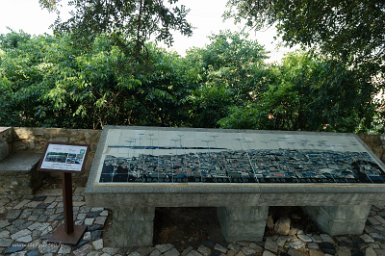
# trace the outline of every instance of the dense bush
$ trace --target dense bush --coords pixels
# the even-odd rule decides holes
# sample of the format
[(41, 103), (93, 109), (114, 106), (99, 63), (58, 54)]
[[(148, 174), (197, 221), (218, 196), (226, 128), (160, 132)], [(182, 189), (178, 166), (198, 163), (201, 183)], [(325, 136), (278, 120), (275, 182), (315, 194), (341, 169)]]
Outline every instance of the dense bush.
[(267, 55), (262, 46), (242, 34), (225, 32), (212, 36), (210, 44), (203, 48), (191, 49), (185, 57), (161, 49), (151, 44), (147, 44), (140, 59), (131, 55), (130, 42), (116, 36), (99, 35), (86, 47), (78, 47), (72, 36), (67, 35), (55, 36), (31, 36), (22, 32), (12, 32), (0, 36), (0, 126), (27, 126), (89, 128), (100, 128), (108, 124), (125, 125), (178, 126), (266, 129), (344, 131), (349, 132), (371, 128), (371, 123), (375, 110), (371, 100), (375, 91), (369, 79), (353, 72), (342, 63), (304, 53), (289, 54), (280, 65), (269, 65), (264, 62)]

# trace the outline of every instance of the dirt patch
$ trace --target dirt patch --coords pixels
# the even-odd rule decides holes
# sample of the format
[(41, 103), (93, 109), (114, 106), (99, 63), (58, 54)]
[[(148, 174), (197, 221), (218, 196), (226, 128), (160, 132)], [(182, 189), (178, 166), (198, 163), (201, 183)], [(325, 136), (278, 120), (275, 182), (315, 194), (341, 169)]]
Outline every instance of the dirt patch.
[(196, 247), (204, 243), (209, 243), (214, 241), (223, 245), (227, 244), (222, 236), (217, 217), (216, 208), (156, 208), (154, 224), (154, 244), (172, 243), (178, 250), (182, 250), (188, 246)]

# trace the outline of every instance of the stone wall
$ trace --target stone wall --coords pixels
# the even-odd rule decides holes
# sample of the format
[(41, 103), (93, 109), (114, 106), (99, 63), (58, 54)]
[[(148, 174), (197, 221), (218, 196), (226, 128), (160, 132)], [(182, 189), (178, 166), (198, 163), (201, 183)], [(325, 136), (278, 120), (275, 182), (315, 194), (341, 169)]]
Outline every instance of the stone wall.
[[(79, 174), (73, 174), (73, 182), (78, 185), (85, 186), (92, 161), (94, 156), (101, 132), (100, 130), (80, 129), (47, 128), (25, 128), (15, 127), (13, 130), (13, 141), (12, 145), (13, 151), (28, 151), (43, 154), (48, 143), (50, 142), (74, 144), (84, 144), (89, 145), (89, 150), (85, 165), (85, 171)], [(62, 174), (48, 173), (53, 180), (52, 182), (59, 183), (62, 178)]]
[(12, 128), (0, 127), (0, 161), (6, 158), (9, 154), (11, 150), (11, 144), (13, 139)]

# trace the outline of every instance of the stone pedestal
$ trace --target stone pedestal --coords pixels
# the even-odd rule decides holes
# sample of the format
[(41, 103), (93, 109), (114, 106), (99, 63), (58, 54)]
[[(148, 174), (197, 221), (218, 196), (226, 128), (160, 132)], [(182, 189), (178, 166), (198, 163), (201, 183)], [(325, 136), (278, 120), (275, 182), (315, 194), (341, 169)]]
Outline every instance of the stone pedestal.
[(241, 241), (262, 241), (264, 234), (268, 212), (268, 206), (262, 207), (221, 207), (217, 209), (219, 222), (221, 226), (222, 232), (224, 237), (228, 242)]
[(121, 247), (152, 246), (153, 236), (153, 223), (155, 212), (155, 208), (146, 208), (112, 208), (112, 221), (111, 240), (112, 246), (117, 247)]
[(344, 235), (348, 234), (353, 235), (357, 235), (362, 234), (364, 229), (367, 218), (370, 211), (370, 205), (359, 205), (357, 206), (314, 206), (304, 207), (305, 212), (312, 218), (323, 231), (333, 236), (336, 235)]

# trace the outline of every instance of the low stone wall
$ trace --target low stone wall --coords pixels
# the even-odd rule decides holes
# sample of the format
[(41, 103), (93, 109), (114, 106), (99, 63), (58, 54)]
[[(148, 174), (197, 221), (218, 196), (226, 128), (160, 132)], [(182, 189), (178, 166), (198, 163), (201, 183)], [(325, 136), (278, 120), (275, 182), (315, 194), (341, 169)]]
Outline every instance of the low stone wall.
[[(85, 186), (90, 168), (92, 163), (101, 132), (102, 131), (87, 129), (74, 129), (52, 128), (22, 128), (18, 127), (13, 129), (14, 133), (13, 148), (16, 151), (31, 151), (43, 154), (48, 143), (52, 142), (74, 144), (84, 144), (89, 146), (89, 150), (85, 165), (85, 171), (79, 174), (73, 174), (73, 182), (78, 185)], [(62, 174), (49, 173), (58, 183), (62, 178)]]
[(2, 127), (0, 127), (0, 161), (6, 158), (9, 154), (11, 150), (11, 144), (13, 139), (12, 128)]
[[(75, 185), (85, 186), (87, 179), (89, 170), (94, 156), (101, 132), (100, 130), (82, 129), (45, 128), (27, 128), (15, 127), (13, 128), (0, 128), (0, 161), (9, 154), (20, 152), (30, 152), (43, 154), (48, 143), (52, 142), (74, 144), (82, 144), (89, 145), (89, 150), (87, 159), (85, 165), (85, 172), (78, 174), (73, 174), (73, 181)], [(62, 179), (62, 173), (48, 173), (48, 177), (53, 179), (49, 182), (60, 183)]]

